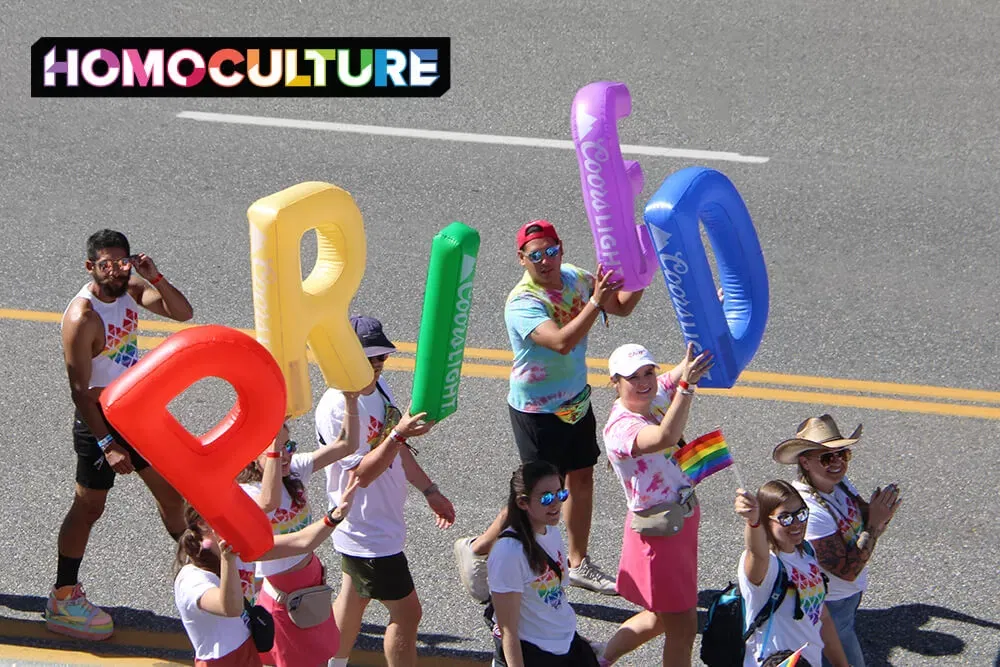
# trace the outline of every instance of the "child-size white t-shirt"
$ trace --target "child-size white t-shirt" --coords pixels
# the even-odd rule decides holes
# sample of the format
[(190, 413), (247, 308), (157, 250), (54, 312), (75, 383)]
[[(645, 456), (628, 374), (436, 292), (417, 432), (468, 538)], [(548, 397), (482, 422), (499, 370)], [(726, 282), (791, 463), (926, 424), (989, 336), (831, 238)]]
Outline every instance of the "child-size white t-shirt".
[[(281, 499), (277, 508), (268, 514), (273, 534), (287, 534), (299, 531), (311, 524), (313, 520), (309, 503), (305, 493), (299, 498), (293, 500), (282, 482), (280, 485)], [(285, 572), (312, 555), (312, 553), (273, 560), (256, 562), (256, 573), (260, 578)], [(289, 468), (291, 475), (297, 476), (304, 486), (308, 484), (313, 468), (311, 455), (304, 453), (292, 455)], [(259, 500), (262, 490), (260, 481), (240, 485), (253, 500)]]
[[(842, 484), (847, 485), (847, 491), (839, 483), (831, 494), (822, 493), (801, 482), (792, 482), (807, 504), (810, 514), (806, 528), (806, 539), (811, 541), (837, 534), (847, 545), (855, 546), (858, 538), (864, 530), (864, 520), (860, 505), (851, 494), (858, 495), (856, 488), (845, 479)], [(867, 589), (868, 579), (868, 566), (865, 566), (853, 581), (845, 580), (827, 571), (829, 582), (827, 599), (831, 601), (843, 600)]]
[[(374, 558), (398, 554), (404, 550), (406, 535), (404, 508), (407, 495), (407, 480), (398, 454), (388, 468), (366, 488), (359, 486), (356, 490), (349, 515), (332, 535), (333, 546), (339, 553), (364, 558)], [(372, 394), (359, 396), (358, 408), (362, 434), (357, 452), (335, 462), (326, 468), (328, 502), (331, 509), (339, 504), (341, 495), (348, 485), (351, 472), (359, 466), (363, 457), (382, 442), (381, 434), (386, 416), (386, 404), (382, 394), (376, 389)], [(334, 442), (340, 434), (344, 419), (346, 406), (343, 393), (330, 387), (324, 394), (317, 406), (315, 413), (317, 437), (327, 444)], [(379, 384), (392, 402), (392, 395), (380, 379)]]
[[(739, 587), (745, 603), (744, 629), (748, 626), (764, 606), (770, 603), (770, 597), (778, 572), (778, 557), (783, 563), (787, 577), (798, 591), (803, 616), (798, 621), (794, 619), (796, 600), (795, 590), (789, 588), (781, 604), (768, 621), (764, 622), (747, 642), (743, 667), (757, 667), (759, 657), (765, 658), (775, 652), (785, 650), (794, 651), (809, 643), (803, 655), (812, 665), (821, 665), (823, 644), (821, 636), (821, 616), (824, 605), (825, 587), (820, 568), (815, 558), (804, 551), (797, 551), (790, 553), (770, 553), (767, 572), (759, 586), (754, 586), (746, 576), (744, 568), (747, 551), (743, 552), (739, 561), (738, 574)], [(772, 625), (763, 656), (759, 655), (764, 637), (767, 633), (769, 621)]]
[(238, 649), (250, 636), (250, 632), (242, 616), (232, 617), (217, 616), (198, 607), (199, 600), (206, 591), (220, 586), (220, 578), (213, 573), (199, 568), (192, 564), (186, 564), (180, 571), (174, 583), (175, 604), (181, 617), (182, 623), (195, 651), (196, 657), (201, 660), (219, 659)]
[(568, 653), (576, 631), (576, 617), (563, 588), (570, 568), (558, 526), (548, 526), (545, 534), (535, 534), (536, 542), (561, 566), (562, 578), (558, 576), (547, 562), (542, 573), (538, 574), (531, 569), (522, 542), (515, 538), (503, 537), (497, 540), (490, 553), (487, 564), (489, 586), (491, 593), (521, 593), (520, 617), (518, 624), (519, 639), (530, 643), (545, 651), (558, 655), (564, 655)]

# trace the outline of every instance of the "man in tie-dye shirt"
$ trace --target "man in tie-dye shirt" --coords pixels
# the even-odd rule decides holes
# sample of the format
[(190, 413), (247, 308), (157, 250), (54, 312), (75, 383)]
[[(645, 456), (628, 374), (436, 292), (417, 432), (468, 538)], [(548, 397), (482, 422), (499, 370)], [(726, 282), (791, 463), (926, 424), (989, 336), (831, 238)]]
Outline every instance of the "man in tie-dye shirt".
[(93, 524), (101, 517), (116, 475), (135, 472), (152, 492), (167, 530), (176, 540), (185, 529), (182, 497), (105, 421), (99, 401), (102, 390), (138, 361), (137, 329), (140, 308), (177, 321), (191, 320), (194, 311), (184, 295), (159, 272), (152, 259), (142, 252), (132, 256), (127, 238), (120, 232), (104, 229), (88, 237), (85, 266), (91, 280), (78, 291), (65, 310), (61, 324), (63, 350), (73, 403), (76, 409), (72, 443), (77, 456), (74, 499), (58, 533), (58, 562), (55, 584), (50, 593), (44, 614), (48, 630), (79, 638), (101, 640), (113, 634), (112, 617), (88, 601), (77, 577)]
[[(591, 407), (586, 362), (587, 334), (600, 317), (630, 315), (643, 293), (621, 291), (622, 282), (599, 266), (597, 275), (562, 261), (562, 243), (552, 224), (542, 219), (526, 223), (517, 234), (518, 259), (526, 272), (507, 298), (505, 320), (514, 356), (508, 401), (515, 442), (522, 462), (544, 460), (554, 464), (565, 477), (570, 496), (563, 508), (567, 529), (571, 585), (615, 596), (615, 581), (596, 567), (587, 556), (593, 503), (593, 468), (600, 455), (596, 434), (596, 420)], [(489, 596), (485, 576), (485, 559), (504, 526), (506, 515), (502, 512), (485, 533), (477, 538), (461, 538), (454, 546), (462, 581), (474, 598), (484, 600)]]

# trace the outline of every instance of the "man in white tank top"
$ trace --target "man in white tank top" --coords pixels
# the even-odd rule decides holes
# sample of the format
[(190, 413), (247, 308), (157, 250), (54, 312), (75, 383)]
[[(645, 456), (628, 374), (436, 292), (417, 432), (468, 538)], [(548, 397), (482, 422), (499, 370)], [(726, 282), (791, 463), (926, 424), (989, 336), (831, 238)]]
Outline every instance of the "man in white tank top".
[(128, 240), (120, 232), (104, 229), (88, 238), (85, 268), (92, 278), (68, 304), (61, 323), (62, 341), (71, 394), (76, 410), (73, 438), (77, 459), (75, 496), (59, 531), (57, 577), (45, 609), (46, 626), (52, 631), (79, 638), (96, 640), (108, 638), (114, 630), (111, 616), (88, 601), (77, 576), (91, 530), (104, 511), (107, 495), (117, 475), (136, 472), (153, 494), (165, 526), (175, 541), (185, 528), (182, 497), (105, 421), (99, 402), (101, 390), (138, 361), (137, 332), (139, 307), (180, 322), (192, 319), (193, 309), (183, 294), (165, 278), (146, 254), (131, 255)]

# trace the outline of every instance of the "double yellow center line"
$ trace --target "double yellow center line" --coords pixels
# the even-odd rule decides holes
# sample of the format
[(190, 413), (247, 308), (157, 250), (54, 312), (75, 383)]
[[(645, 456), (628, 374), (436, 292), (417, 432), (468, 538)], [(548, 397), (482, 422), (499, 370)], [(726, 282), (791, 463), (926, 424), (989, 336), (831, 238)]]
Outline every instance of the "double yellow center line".
[[(999, 420), (1000, 407), (1000, 392), (968, 389), (752, 371), (743, 371), (736, 386), (730, 389), (700, 389), (698, 394), (806, 404)], [(507, 350), (466, 347), (462, 376), (492, 378), (508, 380), (513, 353)], [(0, 309), (0, 319), (50, 323), (59, 323), (62, 313), (8, 309)], [(386, 369), (413, 372), (416, 343), (396, 341), (396, 346), (405, 356), (390, 357), (386, 363)], [(589, 382), (596, 388), (608, 387), (607, 360), (587, 357)], [(197, 325), (162, 321), (140, 320), (141, 330), (168, 334)], [(147, 351), (165, 340), (160, 336), (139, 336), (139, 347)], [(239, 329), (252, 336), (253, 330)]]

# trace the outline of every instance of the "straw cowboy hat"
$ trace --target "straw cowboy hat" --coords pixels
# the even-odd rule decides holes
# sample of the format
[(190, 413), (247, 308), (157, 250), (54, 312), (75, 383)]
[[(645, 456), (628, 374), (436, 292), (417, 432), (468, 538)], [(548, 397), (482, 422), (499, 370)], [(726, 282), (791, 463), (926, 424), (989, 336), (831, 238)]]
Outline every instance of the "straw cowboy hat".
[(793, 464), (797, 463), (799, 455), (808, 451), (823, 450), (838, 450), (852, 445), (859, 441), (862, 431), (862, 424), (858, 425), (849, 438), (843, 438), (833, 418), (828, 413), (818, 417), (812, 417), (806, 420), (799, 425), (795, 438), (783, 441), (775, 447), (772, 455), (775, 461), (785, 464)]

